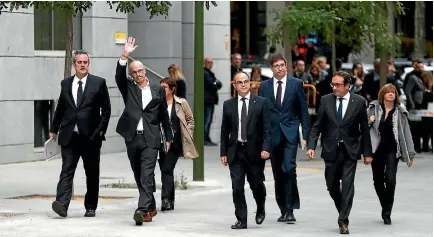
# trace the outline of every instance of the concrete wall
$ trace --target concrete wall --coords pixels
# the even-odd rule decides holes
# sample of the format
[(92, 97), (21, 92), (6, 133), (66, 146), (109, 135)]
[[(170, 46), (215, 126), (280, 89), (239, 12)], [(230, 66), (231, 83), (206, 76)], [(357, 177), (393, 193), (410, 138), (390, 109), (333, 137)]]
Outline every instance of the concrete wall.
[[(29, 9), (20, 9), (11, 13), (3, 12), (0, 16), (0, 32), (9, 32), (6, 37), (0, 37), (0, 109), (1, 113), (0, 120), (0, 163), (20, 162), (41, 159), (44, 155), (35, 153), (34, 144), (34, 100), (57, 100), (60, 92), (60, 82), (63, 78), (64, 59), (65, 51), (34, 51), (34, 21), (33, 8)], [(127, 15), (119, 14), (109, 8), (105, 2), (96, 2), (90, 10), (83, 15), (82, 28), (82, 48), (90, 53), (91, 57), (90, 73), (104, 77), (107, 81), (112, 105), (112, 116), (107, 134), (107, 141), (103, 143), (102, 152), (119, 152), (126, 149), (123, 140), (115, 133), (115, 129), (120, 111), (123, 109), (119, 93), (114, 82), (114, 76), (116, 61), (121, 53), (123, 46), (115, 45), (113, 34), (117, 31), (127, 32)]]
[[(163, 76), (168, 76), (167, 67), (173, 63), (179, 64), (186, 78), (187, 84), (187, 98), (193, 108), (194, 82), (194, 6), (193, 2), (173, 2), (166, 20), (162, 15), (149, 20), (149, 15), (145, 10), (127, 15), (111, 10), (105, 2), (95, 2), (90, 10), (83, 14), (81, 31), (82, 39), (81, 47), (91, 55), (90, 73), (103, 77), (107, 80), (112, 106), (112, 115), (107, 133), (107, 141), (103, 143), (102, 153), (126, 151), (124, 141), (115, 131), (116, 125), (124, 106), (114, 80), (116, 62), (122, 52), (123, 45), (115, 45), (114, 33), (120, 31), (136, 37), (139, 46), (132, 56), (143, 61), (147, 66)], [(60, 82), (63, 78), (64, 58), (64, 51), (34, 51), (34, 20), (33, 9), (22, 9), (12, 12), (3, 12), (0, 16), (0, 32), (8, 32), (7, 37), (0, 37), (0, 163), (20, 162), (41, 159), (44, 155), (35, 153), (34, 146), (34, 100), (57, 100), (60, 92)], [(205, 12), (205, 57), (213, 57), (215, 64), (213, 70), (218, 78), (224, 83), (223, 87), (227, 89), (230, 75), (229, 68), (229, 51), (224, 48), (224, 37), (226, 33), (230, 35), (230, 7), (229, 2), (218, 2), (218, 7), (211, 6), (211, 10)], [(216, 109), (212, 131), (212, 139), (218, 142), (221, 117), (221, 106), (224, 100), (229, 98), (229, 94), (223, 89), (220, 98), (220, 104)]]

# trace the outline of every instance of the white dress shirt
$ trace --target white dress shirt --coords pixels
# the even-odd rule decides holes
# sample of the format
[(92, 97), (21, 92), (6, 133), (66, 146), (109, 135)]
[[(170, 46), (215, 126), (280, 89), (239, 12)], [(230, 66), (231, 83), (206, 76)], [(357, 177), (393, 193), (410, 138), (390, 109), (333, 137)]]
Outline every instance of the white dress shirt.
[[(76, 76), (75, 75), (73, 80), (72, 87), (72, 93), (75, 105), (78, 106), (77, 101), (77, 94), (79, 86), (79, 81), (83, 82), (82, 83), (82, 91), (84, 95), (84, 91), (87, 79), (87, 74), (86, 76), (81, 79), (80, 79)], [(74, 131), (77, 132), (78, 132), (78, 128), (77, 123), (74, 128)]]
[[(343, 97), (341, 98), (345, 98), (342, 101), (342, 118), (340, 119), (343, 119), (348, 106), (350, 97), (350, 93), (349, 92)], [(336, 100), (336, 108), (338, 111), (340, 101), (339, 98), (341, 97), (337, 97)]]
[[(145, 109), (146, 107), (152, 99), (152, 95), (151, 90), (149, 83), (143, 88), (134, 81), (134, 82), (138, 87), (141, 91), (142, 103), (142, 109)], [(139, 131), (143, 131), (143, 118), (140, 118), (139, 122), (137, 126), (137, 130)], [(127, 64), (127, 60), (122, 60), (120, 57), (119, 62), (120, 66), (124, 66)]]
[[(286, 75), (280, 80), (282, 83), (281, 85), (282, 89), (281, 99), (281, 103), (282, 105), (283, 101), (285, 93), (287, 79), (287, 75)], [(274, 95), (276, 100), (277, 95), (278, 83), (279, 79), (278, 81), (277, 79), (273, 77), (273, 81)]]
[[(247, 142), (243, 140), (242, 141), (241, 134), (241, 117), (243, 102), (241, 99), (242, 99), (242, 96), (238, 95), (238, 124), (239, 122), (238, 131), (238, 141), (241, 142)], [(249, 101), (250, 99), (250, 92), (244, 97), (246, 98), (245, 102), (246, 106), (246, 111), (248, 116)]]

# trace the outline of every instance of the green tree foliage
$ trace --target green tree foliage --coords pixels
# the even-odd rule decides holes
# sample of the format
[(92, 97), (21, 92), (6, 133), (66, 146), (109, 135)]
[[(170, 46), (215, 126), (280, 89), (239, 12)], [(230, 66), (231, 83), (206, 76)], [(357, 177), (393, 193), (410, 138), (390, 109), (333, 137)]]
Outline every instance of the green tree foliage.
[[(322, 34), (325, 38), (325, 41), (332, 46), (332, 65), (335, 70), (334, 62), (336, 57), (336, 44), (344, 44), (353, 46), (353, 52), (360, 52), (363, 48), (363, 43), (367, 41), (373, 44), (375, 42), (376, 46), (389, 52), (393, 52), (397, 49), (400, 42), (396, 34), (388, 30), (388, 15), (386, 2), (382, 1), (370, 2), (372, 1), (339, 1), (309, 2), (306, 1), (302, 2), (293, 2), (286, 8), (274, 12), (277, 24), (267, 29), (266, 34), (271, 43), (281, 43), (283, 39), (283, 30), (285, 27), (291, 30), (290, 38), (291, 42), (296, 42), (299, 33), (305, 33), (308, 31), (315, 31)], [(402, 5), (398, 2), (393, 2), (393, 14), (399, 15), (404, 13)]]

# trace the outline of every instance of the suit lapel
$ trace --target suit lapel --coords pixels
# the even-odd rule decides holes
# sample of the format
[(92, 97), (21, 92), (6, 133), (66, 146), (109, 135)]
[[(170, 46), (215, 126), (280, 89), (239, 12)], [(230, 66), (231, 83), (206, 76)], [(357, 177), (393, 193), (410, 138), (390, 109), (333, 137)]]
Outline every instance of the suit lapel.
[[(238, 96), (235, 97), (233, 97), (232, 108), (233, 106), (233, 111), (235, 111), (234, 116), (233, 115), (234, 122), (236, 125), (236, 131), (238, 135), (239, 124), (239, 120), (238, 103)], [(236, 135), (237, 137), (239, 136), (237, 135)]]
[(355, 108), (354, 103), (354, 99), (352, 94), (351, 93), (348, 103), (344, 116), (342, 120), (343, 121), (348, 118), (349, 114), (351, 114), (354, 110)]
[(332, 113), (334, 115), (333, 117), (336, 123), (339, 124), (339, 122), (337, 116), (337, 112), (338, 106), (337, 108), (336, 101), (337, 98), (334, 94), (331, 98), (329, 104), (330, 102), (330, 108), (334, 109), (333, 110)]
[(292, 80), (290, 80), (290, 77), (287, 77), (286, 82), (284, 97), (282, 103), (282, 107), (284, 107), (285, 103), (289, 97), (289, 94), (291, 90), (292, 86)]
[(72, 86), (74, 78), (75, 77), (71, 77), (69, 80), (68, 85), (67, 83), (68, 89), (67, 87), (68, 95), (68, 100), (74, 109), (78, 108), (77, 107), (75, 103), (74, 98), (72, 92)]
[(145, 109), (149, 106), (150, 106), (151, 103), (154, 103), (154, 99), (158, 99), (159, 98), (158, 89), (155, 85), (149, 85), (150, 87), (152, 99), (151, 100), (147, 105), (145, 108)]
[(269, 79), (270, 82), (268, 84), (269, 95), (271, 95), (271, 99), (274, 104), (276, 104), (276, 100), (275, 97), (276, 95), (274, 93), (274, 78)]
[(133, 82), (134, 86), (133, 84), (133, 94), (132, 92), (133, 97), (136, 101), (138, 105), (139, 105), (141, 109), (143, 109), (142, 100), (142, 94), (141, 89), (137, 83)]
[(247, 125), (248, 125), (250, 120), (253, 113), (254, 106), (256, 102), (256, 100), (255, 96), (251, 94), (250, 97), (249, 105), (248, 108), (247, 112), (248, 114), (247, 121)]

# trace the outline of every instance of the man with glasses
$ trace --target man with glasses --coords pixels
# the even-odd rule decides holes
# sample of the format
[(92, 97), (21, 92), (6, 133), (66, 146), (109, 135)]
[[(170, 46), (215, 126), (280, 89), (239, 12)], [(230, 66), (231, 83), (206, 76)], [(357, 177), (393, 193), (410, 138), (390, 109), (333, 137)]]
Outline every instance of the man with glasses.
[(142, 225), (143, 222), (151, 222), (153, 217), (157, 214), (155, 201), (153, 193), (155, 190), (154, 171), (156, 166), (158, 152), (161, 146), (160, 123), (161, 123), (164, 131), (167, 143), (166, 150), (170, 150), (170, 145), (173, 137), (168, 114), (164, 88), (158, 84), (154, 85), (149, 85), (146, 75), (146, 68), (140, 61), (133, 61), (129, 66), (129, 73), (133, 80), (126, 79), (126, 66), (129, 55), (136, 49), (135, 38), (129, 37), (117, 65), (115, 78), (118, 88), (122, 95), (125, 106), (125, 108), (117, 124), (116, 130), (125, 140), (129, 160), (139, 192), (138, 208), (136, 210), (133, 217), (137, 225)]
[(238, 95), (224, 102), (221, 129), (221, 140), (220, 149), (221, 161), (224, 166), (229, 165), (230, 174), (232, 182), (233, 199), (237, 221), (231, 228), (234, 229), (247, 229), (247, 207), (244, 192), (245, 179), (246, 175), (255, 200), (257, 205), (257, 210), (255, 220), (257, 224), (262, 224), (265, 218), (265, 207), (266, 191), (264, 183), (265, 178), (264, 175), (265, 159), (269, 158), (270, 145), (269, 122), (267, 106), (267, 101), (263, 98), (250, 94), (250, 81), (248, 75), (244, 72), (236, 72), (233, 81)]
[(356, 170), (357, 160), (361, 159), (361, 154), (363, 154), (366, 166), (372, 162), (372, 151), (366, 106), (366, 102), (364, 98), (358, 95), (349, 93), (351, 78), (349, 74), (343, 71), (339, 71), (334, 74), (330, 85), (333, 89), (333, 93), (323, 96), (316, 119), (311, 130), (309, 141), (307, 154), (310, 160), (314, 158), (315, 150), (319, 136), (322, 134), (322, 151), (321, 156), (324, 160), (325, 164), (325, 176), (327, 189), (334, 202), (339, 215), (338, 222), (341, 234), (348, 234), (349, 215), (352, 205), (354, 194), (354, 179)]
[(275, 183), (275, 192), (276, 200), (282, 214), (277, 221), (286, 223), (296, 221), (292, 210), (300, 208), (300, 202), (296, 176), (296, 158), (299, 141), (299, 125), (302, 124), (303, 142), (305, 146), (308, 135), (308, 112), (303, 84), (301, 80), (287, 75), (287, 63), (285, 58), (280, 54), (275, 54), (270, 57), (270, 66), (273, 72), (273, 79), (262, 82), (259, 89), (259, 95), (267, 99), (269, 106), (269, 114), (271, 122), (270, 132), (271, 140), (271, 162)]
[(90, 56), (84, 51), (75, 51), (73, 59), (73, 66), (76, 74), (61, 81), (61, 91), (53, 119), (50, 131), (50, 137), (57, 141), (61, 147), (62, 163), (62, 168), (57, 186), (56, 199), (52, 204), (52, 210), (62, 217), (66, 217), (71, 199), (74, 174), (80, 157), (82, 158), (86, 176), (87, 191), (85, 196), (84, 205), (86, 210), (85, 217), (95, 217), (95, 213), (98, 204), (99, 188), (100, 160), (100, 151), (110, 119), (111, 111), (110, 99), (105, 79), (88, 73), (90, 62)]

